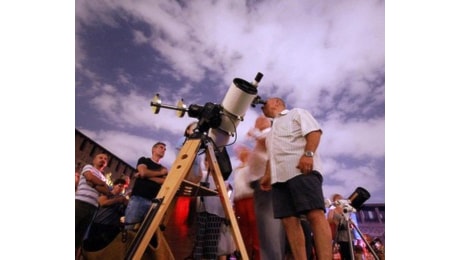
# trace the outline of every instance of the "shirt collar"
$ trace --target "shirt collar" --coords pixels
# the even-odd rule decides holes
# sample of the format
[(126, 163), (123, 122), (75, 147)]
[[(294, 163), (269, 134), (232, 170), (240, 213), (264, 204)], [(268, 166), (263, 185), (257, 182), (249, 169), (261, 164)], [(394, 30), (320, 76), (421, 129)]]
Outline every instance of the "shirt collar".
[(289, 111), (290, 110), (286, 109), (282, 111), (278, 114), (277, 118), (278, 117), (283, 116), (287, 114)]
[(260, 132), (263, 134), (269, 132), (271, 129), (271, 127), (269, 127), (264, 129)]

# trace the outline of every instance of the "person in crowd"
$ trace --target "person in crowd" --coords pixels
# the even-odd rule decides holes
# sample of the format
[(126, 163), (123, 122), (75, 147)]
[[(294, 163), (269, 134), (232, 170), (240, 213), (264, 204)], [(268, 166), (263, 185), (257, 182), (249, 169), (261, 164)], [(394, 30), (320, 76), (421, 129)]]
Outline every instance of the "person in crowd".
[(81, 171), (79, 182), (75, 195), (75, 253), (76, 259), (79, 259), (81, 252), (81, 246), (85, 235), (89, 227), (98, 208), (98, 199), (100, 194), (110, 195), (110, 190), (103, 172), (106, 166), (107, 166), (108, 158), (107, 154), (103, 153), (99, 153), (94, 156), (92, 163), (85, 165)]
[(240, 146), (235, 149), (240, 163), (233, 171), (229, 179), (233, 180), (230, 184), (232, 187), (232, 198), (234, 206), (234, 211), (238, 224), (249, 258), (253, 260), (261, 260), (258, 232), (254, 206), (254, 192), (250, 185), (250, 178), (248, 161), (251, 151), (248, 146)]
[[(194, 131), (197, 127), (198, 123), (198, 121), (194, 121), (190, 123), (189, 123), (186, 128), (184, 132), (183, 136), (176, 145), (177, 154), (178, 153), (179, 153), (183, 145), (194, 132)], [(197, 157), (196, 158), (192, 165), (192, 167), (190, 171), (187, 175), (185, 179), (194, 183), (199, 183), (201, 179), (201, 171)]]
[(273, 202), (274, 216), (282, 221), (294, 259), (299, 260), (307, 259), (305, 236), (301, 223), (300, 215), (305, 215), (311, 227), (315, 242), (315, 254), (318, 260), (332, 260), (332, 240), (330, 228), (325, 215), (325, 205), (322, 187), (323, 183), (323, 178), (321, 174), (321, 164), (319, 155), (317, 151), (322, 133), (319, 123), (307, 110), (298, 108), (287, 110), (284, 100), (276, 97), (267, 99), (266, 103), (261, 107), (265, 116), (273, 119), (272, 127), (266, 138), (267, 149), (269, 157), (265, 174), (260, 181), (260, 185), (263, 190), (273, 190)]
[[(344, 215), (344, 211), (343, 207), (339, 204), (339, 200), (343, 200), (343, 196), (340, 194), (332, 194), (331, 200), (335, 206), (331, 207), (327, 214), (327, 218), (331, 228), (331, 235), (334, 241), (334, 242), (338, 244), (339, 248), (340, 255), (342, 260), (348, 260), (352, 259), (351, 255), (352, 250), (350, 246), (347, 227), (348, 223)], [(350, 230), (350, 233), (353, 237), (353, 234)]]
[(75, 193), (77, 190), (80, 178), (80, 173), (77, 171), (75, 171)]
[[(176, 198), (177, 201), (175, 205), (176, 208), (175, 211), (183, 210), (185, 206), (188, 208), (188, 213), (185, 221), (189, 228), (193, 228), (196, 217), (197, 200), (195, 196), (184, 196)], [(201, 169), (199, 165), (199, 158), (200, 157), (196, 156), (194, 161), (188, 174), (186, 175), (185, 180), (189, 181), (196, 184), (200, 182), (202, 175)], [(188, 139), (194, 132), (199, 122), (195, 120), (188, 124), (180, 140), (177, 142), (176, 147), (177, 155), (179, 153), (185, 143)]]
[(253, 189), (254, 205), (260, 248), (260, 255), (262, 260), (281, 260), (285, 258), (286, 241), (284, 229), (280, 220), (274, 218), (273, 213), (272, 194), (272, 190), (262, 190), (259, 184), (259, 180), (264, 176), (266, 165), (268, 158), (265, 142), (266, 137), (271, 128), (271, 121), (263, 115), (259, 115), (254, 123), (254, 127), (249, 130), (248, 135), (254, 142), (253, 148), (248, 159), (249, 174), (251, 183), (250, 184)]
[(160, 164), (160, 160), (164, 157), (166, 150), (166, 144), (162, 142), (157, 142), (152, 147), (152, 153), (151, 157), (139, 157), (137, 164), (137, 172), (134, 177), (136, 178), (125, 213), (125, 229), (135, 229), (135, 224), (141, 223), (152, 205), (168, 173), (167, 168)]
[(112, 189), (109, 195), (101, 194), (98, 200), (99, 204), (99, 208), (91, 226), (87, 238), (84, 242), (84, 248), (90, 250), (97, 250), (101, 249), (112, 241), (121, 230), (121, 217), (123, 217), (125, 213), (125, 209), (128, 201), (124, 193), (127, 184), (126, 180), (122, 178), (118, 178), (113, 183)]
[(384, 260), (385, 258), (385, 256), (384, 245), (382, 241), (379, 237), (375, 237), (370, 243), (370, 245), (373, 249), (375, 253), (376, 253), (380, 260)]
[[(235, 251), (235, 245), (232, 240), (224, 210), (220, 198), (217, 196), (203, 196), (199, 198), (197, 208), (197, 232), (194, 246), (191, 258), (195, 260), (206, 259), (215, 259), (224, 260)], [(211, 175), (211, 170), (206, 156), (200, 156), (200, 166), (202, 170), (202, 178), (200, 184), (215, 191), (216, 187), (213, 177)]]
[[(374, 253), (373, 255), (372, 251), (373, 250), (375, 254), (376, 254), (379, 259), (384, 259), (384, 256), (381, 251), (378, 251), (369, 248), (365, 242), (360, 239), (356, 241), (358, 242), (357, 243), (356, 248), (359, 250), (355, 250), (355, 259), (371, 260), (375, 260)], [(363, 236), (365, 236), (361, 239), (364, 239), (368, 244), (372, 246), (372, 243), (374, 239), (370, 234), (364, 233)]]

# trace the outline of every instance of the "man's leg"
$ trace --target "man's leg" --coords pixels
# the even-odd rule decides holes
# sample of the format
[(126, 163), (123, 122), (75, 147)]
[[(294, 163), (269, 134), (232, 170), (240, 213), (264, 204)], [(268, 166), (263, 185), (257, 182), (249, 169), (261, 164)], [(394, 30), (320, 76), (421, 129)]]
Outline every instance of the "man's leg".
[[(284, 226), (285, 230), (289, 243), (294, 259), (299, 260), (306, 260), (307, 258), (306, 254), (305, 239), (304, 233), (299, 218), (293, 216), (289, 217), (282, 218), (282, 222)], [(327, 260), (333, 259), (332, 257)]]
[(315, 243), (315, 253), (318, 260), (328, 260), (332, 259), (332, 238), (329, 224), (328, 223), (323, 210), (319, 209), (315, 209), (317, 210), (312, 210), (307, 213), (307, 218), (310, 223), (310, 226), (313, 232)]
[(129, 201), (127, 207), (125, 211), (125, 229), (129, 230), (133, 230), (134, 229), (140, 225), (149, 209), (152, 204), (152, 202), (144, 198), (136, 196), (132, 196)]

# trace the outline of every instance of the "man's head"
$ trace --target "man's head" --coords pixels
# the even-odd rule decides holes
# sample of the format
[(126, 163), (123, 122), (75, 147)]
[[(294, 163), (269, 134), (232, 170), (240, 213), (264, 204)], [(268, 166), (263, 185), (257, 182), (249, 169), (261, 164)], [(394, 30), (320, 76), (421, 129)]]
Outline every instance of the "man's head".
[(118, 178), (120, 179), (116, 179), (113, 183), (113, 193), (116, 195), (121, 194), (126, 187), (126, 180), (122, 179), (124, 178)]
[(156, 142), (152, 147), (152, 156), (159, 159), (163, 158), (166, 150), (166, 144), (162, 142)]
[(342, 200), (343, 198), (344, 197), (340, 194), (336, 193), (337, 194), (333, 194), (331, 197), (333, 202), (335, 202), (339, 200)]
[(198, 121), (195, 121), (189, 124), (184, 132), (184, 136), (186, 137), (190, 137), (193, 133), (194, 129), (197, 127), (198, 123)]
[(104, 153), (98, 153), (100, 154), (96, 154), (96, 155), (93, 159), (93, 166), (100, 170), (101, 170), (107, 166), (108, 159), (108, 155)]
[(266, 102), (261, 108), (265, 116), (270, 118), (274, 118), (281, 112), (286, 109), (286, 107), (284, 102), (281, 98), (273, 97), (275, 98), (270, 98), (266, 100)]

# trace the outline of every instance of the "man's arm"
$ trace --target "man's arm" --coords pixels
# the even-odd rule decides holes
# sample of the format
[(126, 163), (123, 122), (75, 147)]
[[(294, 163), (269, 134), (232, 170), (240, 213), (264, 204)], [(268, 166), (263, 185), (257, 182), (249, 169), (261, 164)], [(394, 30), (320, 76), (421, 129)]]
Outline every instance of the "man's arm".
[(93, 186), (93, 188), (97, 190), (99, 192), (106, 195), (110, 195), (110, 190), (108, 185), (103, 181), (97, 177), (90, 171), (85, 171), (83, 174), (89, 184)]
[(160, 184), (164, 183), (165, 178), (168, 173), (168, 170), (164, 167), (163, 167), (159, 170), (154, 170), (148, 169), (146, 165), (144, 164), (139, 164), (137, 167), (138, 173), (135, 174), (135, 177), (146, 178), (152, 181), (154, 181)]
[(265, 173), (263, 177), (260, 179), (259, 183), (261, 190), (267, 191), (271, 190), (271, 177), (270, 166), (270, 162), (271, 161), (267, 160), (265, 169)]
[[(315, 153), (318, 147), (322, 133), (321, 129), (314, 131), (310, 132), (305, 136), (306, 144), (304, 150), (304, 152), (311, 152)], [(297, 167), (303, 174), (310, 173), (313, 169), (313, 156), (308, 156), (304, 154), (303, 153), (299, 160)]]
[(128, 201), (124, 196), (118, 196), (114, 198), (110, 199), (109, 199), (107, 195), (101, 195), (98, 200), (99, 204), (101, 207), (105, 207), (118, 203), (122, 203), (126, 205)]
[(322, 131), (320, 130), (315, 130), (317, 131), (313, 131), (307, 134), (305, 137), (306, 142), (305, 151), (309, 151), (316, 152), (317, 148), (319, 145), (320, 140), (322, 133)]

